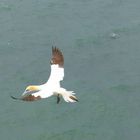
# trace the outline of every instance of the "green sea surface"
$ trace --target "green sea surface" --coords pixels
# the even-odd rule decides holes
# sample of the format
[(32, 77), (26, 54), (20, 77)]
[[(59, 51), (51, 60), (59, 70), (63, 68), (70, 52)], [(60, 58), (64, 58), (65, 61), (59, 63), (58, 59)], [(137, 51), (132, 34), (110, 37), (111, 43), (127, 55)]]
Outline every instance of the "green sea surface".
[[(140, 140), (140, 0), (48, 0), (0, 0), (0, 139), (3, 140)], [(75, 91), (80, 102), (72, 104), (68, 103), (61, 100), (60, 104), (56, 104), (56, 97), (52, 97), (34, 102), (26, 102), (11, 100), (10, 95), (20, 97), (27, 85), (34, 84), (42, 84), (47, 81), (50, 73), (50, 67), (51, 49), (52, 45), (61, 49), (64, 54), (65, 60), (65, 77), (61, 84), (66, 89)]]

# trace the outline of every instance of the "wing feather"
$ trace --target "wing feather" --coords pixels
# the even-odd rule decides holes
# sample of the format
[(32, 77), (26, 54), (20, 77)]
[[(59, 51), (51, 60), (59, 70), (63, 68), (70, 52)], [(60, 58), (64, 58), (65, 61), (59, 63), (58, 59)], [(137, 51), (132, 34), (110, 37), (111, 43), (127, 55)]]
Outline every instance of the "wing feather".
[(54, 65), (58, 64), (60, 66), (58, 67), (63, 67), (64, 63), (64, 58), (62, 53), (58, 48), (54, 47), (52, 47), (52, 54), (51, 65)]
[(64, 66), (63, 68), (64, 64), (64, 58), (62, 53), (58, 48), (54, 47), (52, 47), (52, 51), (51, 66), (51, 71), (50, 76), (47, 83), (49, 84), (49, 83), (53, 84), (51, 83), (55, 84), (59, 84), (61, 80), (62, 81), (64, 77)]

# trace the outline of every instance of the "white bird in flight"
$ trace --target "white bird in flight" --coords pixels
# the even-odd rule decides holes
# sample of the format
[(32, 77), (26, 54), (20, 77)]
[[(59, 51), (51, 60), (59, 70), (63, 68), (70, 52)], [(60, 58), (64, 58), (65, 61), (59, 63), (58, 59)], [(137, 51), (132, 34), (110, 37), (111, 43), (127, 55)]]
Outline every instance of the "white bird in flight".
[(50, 62), (51, 66), (51, 71), (50, 76), (48, 80), (45, 84), (39, 85), (31, 85), (27, 86), (27, 87), (24, 92), (20, 98), (17, 98), (13, 96), (10, 96), (14, 99), (16, 99), (26, 101), (35, 101), (40, 99), (47, 98), (53, 95), (57, 96), (57, 103), (61, 102), (60, 101), (60, 96), (62, 96), (65, 101), (68, 102), (77, 102), (78, 100), (74, 94), (76, 94), (72, 91), (69, 91), (64, 88), (61, 87), (60, 82), (61, 81), (63, 80), (64, 76), (64, 58), (62, 53), (58, 48), (54, 47), (52, 47), (52, 57)]

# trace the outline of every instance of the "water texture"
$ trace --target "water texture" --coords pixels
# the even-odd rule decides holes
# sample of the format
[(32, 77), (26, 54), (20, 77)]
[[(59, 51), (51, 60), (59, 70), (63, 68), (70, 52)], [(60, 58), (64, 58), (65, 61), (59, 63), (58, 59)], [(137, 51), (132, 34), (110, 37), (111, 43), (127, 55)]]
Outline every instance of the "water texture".
[[(1, 0), (0, 5), (0, 92), (0, 138), (3, 140), (90, 140), (138, 140), (140, 137), (140, 49), (140, 0), (86, 0), (72, 0), (68, 1), (64, 0)], [(52, 97), (39, 101), (31, 103), (15, 101), (10, 98), (10, 94), (19, 97), (22, 93), (27, 85), (32, 84), (42, 84), (46, 81), (50, 73), (50, 68), (51, 46), (55, 45), (63, 51), (65, 59), (65, 78), (61, 85), (69, 90), (74, 90), (79, 98), (79, 102), (74, 104), (68, 104), (63, 101), (58, 105), (56, 103), (56, 97)]]

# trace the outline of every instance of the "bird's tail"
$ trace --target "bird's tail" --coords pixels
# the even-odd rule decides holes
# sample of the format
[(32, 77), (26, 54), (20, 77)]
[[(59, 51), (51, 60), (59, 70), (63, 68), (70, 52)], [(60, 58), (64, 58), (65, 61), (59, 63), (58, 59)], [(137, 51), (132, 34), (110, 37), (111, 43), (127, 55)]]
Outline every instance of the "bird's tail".
[(66, 102), (78, 102), (78, 100), (76, 96), (73, 95), (76, 94), (72, 91), (67, 91), (67, 90), (63, 88), (59, 88), (61, 89), (58, 91), (59, 96), (60, 94)]

